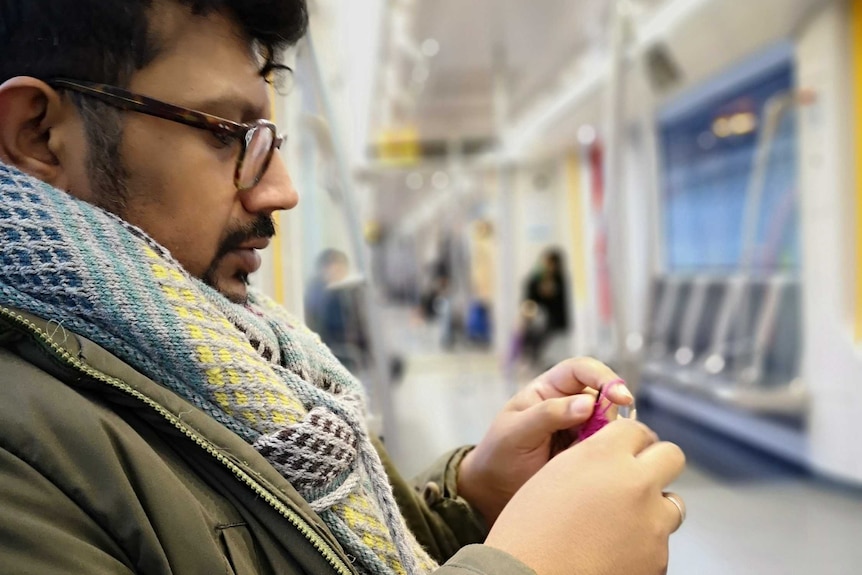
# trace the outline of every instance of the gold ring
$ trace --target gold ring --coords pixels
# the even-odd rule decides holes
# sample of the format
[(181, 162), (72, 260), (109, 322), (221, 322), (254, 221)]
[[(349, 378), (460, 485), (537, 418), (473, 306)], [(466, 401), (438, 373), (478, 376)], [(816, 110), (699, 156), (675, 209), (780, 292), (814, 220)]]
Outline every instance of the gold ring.
[(686, 507), (684, 502), (680, 496), (674, 493), (667, 492), (662, 495), (675, 506), (679, 512), (680, 518), (679, 524), (677, 526), (673, 531), (674, 532), (678, 530), (686, 520)]

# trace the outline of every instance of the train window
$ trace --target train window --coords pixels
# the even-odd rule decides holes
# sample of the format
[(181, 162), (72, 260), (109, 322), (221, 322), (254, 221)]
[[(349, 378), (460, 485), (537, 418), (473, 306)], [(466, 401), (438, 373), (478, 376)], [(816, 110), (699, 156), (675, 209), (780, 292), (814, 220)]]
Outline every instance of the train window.
[[(758, 271), (793, 270), (798, 266), (797, 166), (796, 149), (797, 128), (792, 105), (777, 115), (766, 114), (766, 109), (794, 89), (793, 53), (789, 51), (781, 59), (771, 56), (765, 68), (732, 85), (722, 82), (706, 88), (696, 106), (690, 103), (673, 113), (660, 115), (660, 134), (664, 168), (663, 197), (666, 260), (669, 272), (733, 271), (742, 266)], [(774, 135), (769, 140), (769, 152), (762, 166), (762, 186), (752, 185), (757, 155), (769, 123), (774, 123)], [(756, 232), (746, 239), (746, 218), (751, 218)], [(761, 200), (752, 199), (756, 193)]]

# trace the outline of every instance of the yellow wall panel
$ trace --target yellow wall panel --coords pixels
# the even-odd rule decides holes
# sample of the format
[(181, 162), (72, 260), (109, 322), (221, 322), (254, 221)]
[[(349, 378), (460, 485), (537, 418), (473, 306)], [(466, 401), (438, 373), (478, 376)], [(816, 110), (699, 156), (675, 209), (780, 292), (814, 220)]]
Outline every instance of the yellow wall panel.
[(577, 151), (569, 154), (566, 163), (566, 171), (569, 200), (569, 222), (571, 237), (573, 242), (569, 250), (575, 301), (576, 305), (583, 305), (587, 299), (587, 275), (586, 252), (587, 246), (584, 245), (584, 231), (585, 221), (581, 158)]

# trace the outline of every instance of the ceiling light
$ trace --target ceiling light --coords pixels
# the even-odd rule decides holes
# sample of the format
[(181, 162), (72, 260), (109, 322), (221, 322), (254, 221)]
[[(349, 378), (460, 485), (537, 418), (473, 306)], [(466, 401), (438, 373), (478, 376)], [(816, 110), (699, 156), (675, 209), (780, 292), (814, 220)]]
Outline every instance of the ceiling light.
[(580, 127), (577, 134), (578, 140), (583, 146), (589, 146), (593, 144), (596, 140), (597, 136), (596, 129), (592, 125), (586, 124)]
[(720, 117), (714, 121), (713, 126), (713, 133), (719, 138), (728, 138), (731, 134), (731, 128), (729, 119), (725, 117)]
[(435, 56), (439, 53), (440, 47), (439, 42), (435, 39), (429, 38), (422, 42), (421, 51), (424, 56), (431, 58)]
[(742, 113), (736, 114), (730, 118), (730, 128), (735, 135), (744, 135), (755, 131), (757, 124), (756, 116), (752, 113), (748, 112), (749, 113)]

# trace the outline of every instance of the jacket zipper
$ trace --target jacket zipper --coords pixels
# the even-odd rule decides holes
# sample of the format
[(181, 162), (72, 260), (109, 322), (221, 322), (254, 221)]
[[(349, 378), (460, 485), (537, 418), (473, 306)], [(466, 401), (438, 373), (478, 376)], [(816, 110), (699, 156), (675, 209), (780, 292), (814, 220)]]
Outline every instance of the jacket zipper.
[(302, 534), (340, 575), (355, 575), (347, 565), (317, 533), (298, 514), (282, 503), (268, 490), (242, 469), (223, 455), (207, 440), (185, 425), (164, 407), (120, 380), (102, 373), (75, 358), (66, 350), (55, 343), (48, 334), (26, 318), (0, 305), (0, 316), (8, 318), (37, 336), (40, 341), (46, 345), (63, 361), (85, 375), (116, 388), (142, 402), (154, 410), (167, 421), (232, 472), (237, 478), (249, 487), (261, 498), (299, 530)]

